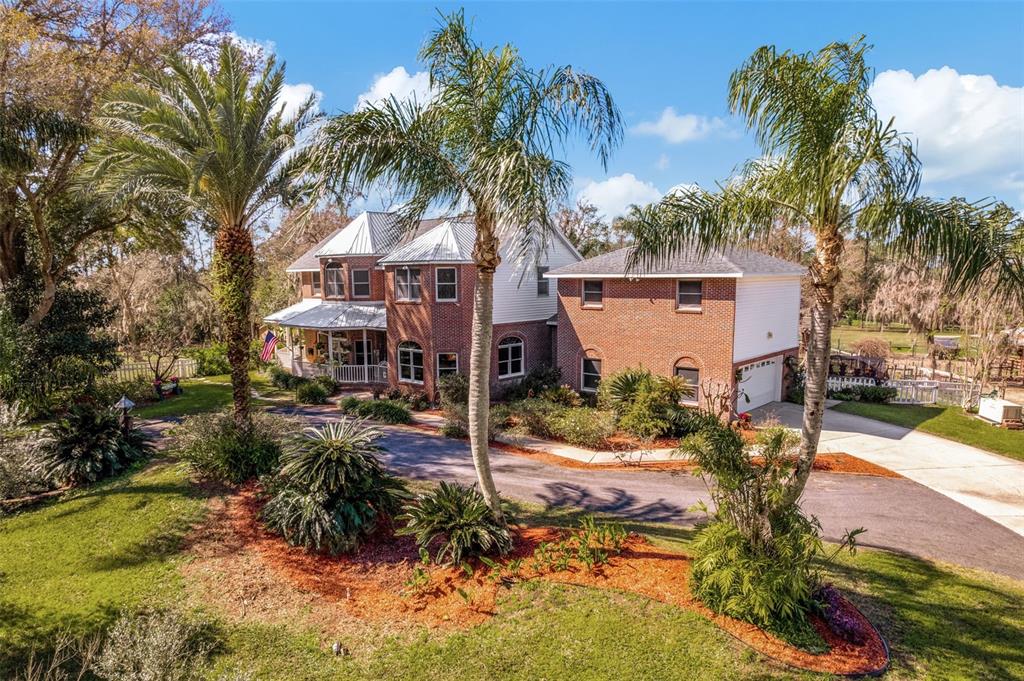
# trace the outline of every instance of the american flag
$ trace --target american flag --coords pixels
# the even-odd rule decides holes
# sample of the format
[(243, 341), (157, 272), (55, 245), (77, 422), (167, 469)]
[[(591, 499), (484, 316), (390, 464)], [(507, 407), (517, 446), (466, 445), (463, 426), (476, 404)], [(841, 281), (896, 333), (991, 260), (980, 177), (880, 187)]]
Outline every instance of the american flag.
[(268, 330), (264, 340), (264, 344), (260, 356), (261, 361), (266, 362), (270, 361), (278, 341), (278, 337), (270, 331)]

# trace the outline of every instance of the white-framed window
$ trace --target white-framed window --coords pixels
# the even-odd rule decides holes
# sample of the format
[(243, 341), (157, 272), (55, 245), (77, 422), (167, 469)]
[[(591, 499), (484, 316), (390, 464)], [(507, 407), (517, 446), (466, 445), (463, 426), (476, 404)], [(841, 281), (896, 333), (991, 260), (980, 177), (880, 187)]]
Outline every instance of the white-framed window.
[(603, 280), (584, 280), (582, 286), (581, 302), (584, 307), (603, 307)]
[(582, 392), (596, 392), (601, 379), (601, 359), (589, 358), (583, 357), (581, 364), (581, 381), (580, 383)]
[(396, 298), (401, 301), (419, 301), (421, 298), (421, 274), (419, 268), (400, 267), (395, 270), (395, 282)]
[(435, 289), (436, 301), (446, 301), (448, 302), (457, 301), (458, 297), (458, 270), (454, 267), (437, 267), (435, 270)]
[(322, 290), (321, 283), (321, 275), (319, 271), (311, 272), (311, 283), (312, 293), (315, 297), (321, 295)]
[(458, 373), (459, 368), (458, 363), (458, 354), (453, 352), (437, 353), (437, 358), (436, 369), (438, 378), (445, 375)]
[(405, 341), (398, 345), (399, 380), (406, 382), (422, 383), (424, 379), (423, 358), (423, 352), (421, 346), (415, 342)]
[(687, 311), (697, 311), (701, 310), (703, 293), (703, 282), (700, 280), (677, 280), (677, 309)]
[(673, 374), (682, 379), (691, 389), (691, 394), (683, 396), (683, 402), (693, 403), (697, 402), (700, 382), (700, 374), (699, 369), (692, 366), (684, 360), (676, 363)]
[(498, 377), (502, 379), (524, 375), (524, 344), (522, 340), (516, 337), (506, 337), (499, 342), (498, 347)]
[(344, 287), (345, 282), (343, 269), (340, 264), (334, 263), (330, 263), (325, 266), (324, 272), (325, 276), (325, 295), (329, 298), (343, 298), (345, 294)]
[(537, 288), (537, 297), (548, 297), (550, 293), (550, 281), (544, 277), (544, 274), (548, 272), (549, 268), (545, 266), (536, 266)]
[(352, 296), (358, 298), (369, 298), (371, 294), (370, 273), (369, 269), (353, 269), (351, 273), (352, 281)]

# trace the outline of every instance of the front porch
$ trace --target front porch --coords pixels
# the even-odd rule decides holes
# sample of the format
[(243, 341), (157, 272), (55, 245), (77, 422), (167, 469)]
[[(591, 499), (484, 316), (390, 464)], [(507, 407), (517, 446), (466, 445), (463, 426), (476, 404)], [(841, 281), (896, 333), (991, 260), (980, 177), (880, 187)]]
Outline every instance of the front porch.
[(303, 348), (292, 349), (279, 347), (276, 351), (276, 358), (281, 367), (287, 370), (294, 375), (310, 378), (322, 375), (331, 376), (337, 383), (346, 384), (385, 385), (388, 381), (388, 367), (386, 361), (373, 364), (342, 364), (337, 362), (323, 361), (309, 361), (303, 358)]

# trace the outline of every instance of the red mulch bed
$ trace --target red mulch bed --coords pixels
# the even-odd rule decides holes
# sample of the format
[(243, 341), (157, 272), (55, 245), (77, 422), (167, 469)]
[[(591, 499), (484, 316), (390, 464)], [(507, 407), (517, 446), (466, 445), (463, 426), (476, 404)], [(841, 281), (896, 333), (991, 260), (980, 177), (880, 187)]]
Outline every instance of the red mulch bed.
[[(495, 613), (495, 604), (502, 585), (487, 579), (487, 569), (481, 566), (470, 577), (460, 569), (429, 566), (430, 584), (418, 591), (411, 590), (407, 584), (420, 560), (412, 538), (380, 535), (354, 555), (333, 557), (314, 554), (292, 546), (265, 530), (257, 517), (262, 504), (254, 485), (227, 499), (225, 511), (218, 520), (221, 529), (233, 532), (236, 550), (252, 549), (270, 569), (299, 590), (312, 593), (360, 619), (375, 623), (413, 622), (438, 628), (465, 628), (484, 621)], [(701, 613), (725, 631), (756, 650), (789, 665), (820, 672), (855, 674), (879, 670), (887, 661), (884, 644), (864, 617), (850, 603), (851, 616), (862, 621), (866, 644), (858, 646), (845, 641), (831, 631), (823, 621), (814, 617), (813, 624), (831, 648), (828, 653), (817, 655), (796, 648), (750, 624), (713, 613), (691, 597), (687, 583), (690, 562), (687, 556), (650, 545), (644, 538), (631, 534), (622, 553), (591, 572), (581, 569), (534, 573), (529, 558), (539, 543), (565, 537), (564, 529), (519, 527), (513, 552), (507, 559), (525, 558), (519, 579), (541, 579), (557, 583), (620, 590)]]

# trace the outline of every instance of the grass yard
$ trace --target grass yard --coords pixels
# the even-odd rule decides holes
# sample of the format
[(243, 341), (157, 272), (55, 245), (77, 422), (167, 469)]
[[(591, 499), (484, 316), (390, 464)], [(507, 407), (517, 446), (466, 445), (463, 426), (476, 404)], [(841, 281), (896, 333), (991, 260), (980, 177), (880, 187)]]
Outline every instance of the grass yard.
[[(132, 413), (139, 418), (166, 418), (219, 410), (228, 407), (232, 402), (230, 375), (221, 375), (182, 380), (183, 394), (139, 407)], [(257, 406), (273, 404), (280, 400), (292, 400), (294, 396), (292, 391), (280, 389), (272, 385), (267, 377), (259, 371), (250, 371), (250, 379), (252, 387), (263, 399), (254, 399), (253, 404)]]
[[(490, 621), (465, 631), (373, 632), (377, 645), (364, 654), (336, 658), (323, 649), (324, 636), (295, 624), (266, 624), (249, 618), (240, 622), (217, 616), (222, 644), (211, 664), (211, 678), (224, 671), (249, 670), (258, 679), (339, 679), (418, 678), (422, 679), (651, 678), (663, 679), (810, 678), (766, 661), (693, 612), (614, 592), (530, 581), (509, 589)], [(55, 632), (68, 627), (78, 635), (101, 630), (121, 609), (152, 601), (158, 604), (183, 603), (183, 578), (177, 569), (184, 559), (178, 548), (184, 530), (201, 516), (204, 494), (189, 484), (174, 467), (165, 466), (97, 486), (72, 498), (0, 522), (0, 678), (10, 678), (23, 664), (28, 645), (47, 641)], [(936, 565), (902, 556), (866, 550), (843, 560), (831, 575), (879, 626), (893, 644), (894, 666), (887, 679), (1024, 678), (1024, 655), (1019, 644), (1024, 638), (1024, 583), (982, 573)], [(647, 534), (655, 544), (686, 550), (693, 531), (656, 524), (630, 524), (626, 528)], [(576, 521), (574, 514), (519, 507), (518, 516), (529, 523), (570, 525)]]
[[(832, 347), (848, 351), (853, 342), (866, 338), (880, 340), (889, 344), (893, 353), (909, 355), (914, 349), (915, 355), (927, 355), (928, 347), (926, 338), (923, 334), (911, 333), (905, 328), (887, 326), (885, 331), (880, 331), (877, 324), (870, 323), (862, 328), (858, 322), (853, 325), (841, 324), (834, 325), (832, 332)], [(960, 330), (949, 330), (938, 333), (940, 335), (960, 335)]]
[(1016, 459), (1024, 461), (1024, 431), (1013, 431), (997, 427), (980, 420), (956, 407), (880, 404), (857, 402), (845, 402), (833, 408), (837, 411), (858, 415), (921, 431)]

